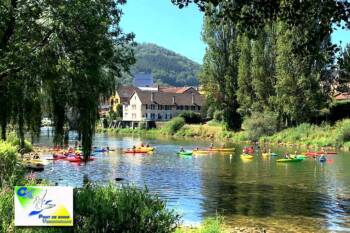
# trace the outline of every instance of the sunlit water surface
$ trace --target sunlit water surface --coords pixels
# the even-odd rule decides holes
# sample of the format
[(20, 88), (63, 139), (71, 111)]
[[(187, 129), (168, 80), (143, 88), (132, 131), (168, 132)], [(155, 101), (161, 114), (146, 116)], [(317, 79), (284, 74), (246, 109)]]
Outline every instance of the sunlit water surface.
[[(67, 185), (77, 187), (82, 186), (84, 174), (88, 176), (91, 181), (100, 184), (116, 183), (115, 178), (124, 178), (117, 183), (127, 183), (142, 187), (147, 186), (150, 191), (168, 202), (168, 208), (173, 208), (182, 215), (185, 224), (196, 224), (204, 218), (218, 214), (224, 216), (227, 222), (233, 225), (239, 224), (270, 227), (278, 231), (284, 229), (296, 232), (307, 231), (350, 231), (350, 154), (342, 152), (334, 156), (330, 156), (326, 163), (321, 163), (311, 158), (299, 163), (290, 163), (280, 164), (275, 162), (276, 158), (264, 158), (258, 154), (252, 161), (242, 160), (240, 156), (242, 145), (234, 145), (237, 152), (225, 154), (214, 154), (186, 157), (180, 157), (175, 154), (181, 146), (187, 149), (208, 146), (208, 142), (203, 142), (195, 140), (153, 139), (142, 139), (138, 137), (116, 137), (98, 134), (94, 140), (94, 146), (106, 146), (119, 149), (113, 152), (97, 154), (95, 161), (84, 164), (77, 164), (64, 161), (55, 161), (46, 166), (45, 170), (37, 174), (38, 178), (43, 178), (59, 185)], [(156, 151), (152, 154), (146, 155), (123, 154), (121, 150), (142, 143), (148, 143), (156, 147)], [(51, 138), (43, 130), (38, 145), (51, 145)], [(286, 148), (273, 148), (275, 152), (283, 152)]]

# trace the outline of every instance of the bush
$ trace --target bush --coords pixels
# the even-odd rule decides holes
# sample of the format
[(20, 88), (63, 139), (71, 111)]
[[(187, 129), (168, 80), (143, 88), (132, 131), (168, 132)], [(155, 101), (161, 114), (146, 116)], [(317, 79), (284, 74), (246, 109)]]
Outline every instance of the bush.
[(158, 198), (151, 195), (146, 189), (142, 190), (132, 187), (117, 188), (111, 185), (104, 187), (99, 187), (87, 186), (83, 189), (79, 189), (75, 194), (75, 211), (76, 215), (75, 232), (117, 232), (140, 233), (138, 232), (151, 233), (157, 232), (162, 233), (173, 232), (179, 223), (179, 216), (172, 211), (167, 210), (165, 203)]
[(185, 122), (184, 118), (180, 117), (176, 117), (166, 123), (162, 130), (163, 132), (163, 133), (172, 135), (176, 133), (179, 130), (185, 125)]
[(213, 115), (215, 121), (223, 121), (224, 117), (223, 119), (223, 111), (216, 110)]
[[(19, 148), (20, 144), (20, 141), (14, 132), (12, 132), (7, 135), (7, 139), (6, 141), (10, 143), (12, 145), (17, 147), (17, 150), (21, 149)], [(25, 145), (24, 152), (27, 153), (32, 151), (32, 144), (26, 140), (25, 141)]]
[(195, 112), (190, 111), (187, 111), (180, 113), (178, 117), (180, 117), (184, 118), (185, 122), (185, 123), (190, 124), (197, 124), (202, 122), (202, 118), (200, 114)]
[(11, 183), (13, 180), (17, 178), (21, 169), (21, 166), (18, 165), (17, 158), (17, 148), (11, 144), (7, 142), (0, 141), (0, 187), (6, 183)]
[(258, 113), (253, 113), (250, 117), (243, 122), (243, 127), (247, 132), (248, 139), (253, 141), (257, 141), (262, 136), (268, 136), (274, 134), (277, 130), (278, 121), (277, 123), (277, 117), (275, 114), (268, 112), (260, 113), (256, 112)]
[(13, 200), (13, 190), (11, 187), (0, 189), (0, 232), (19, 232), (23, 233), (38, 232), (73, 232), (77, 233), (96, 232), (104, 232), (137, 233), (141, 232), (146, 233), (167, 233), (174, 232), (178, 226), (180, 221), (180, 217), (172, 211), (168, 210), (164, 202), (157, 197), (152, 196), (147, 190), (140, 190), (134, 187), (128, 187), (118, 188), (111, 185), (103, 187), (88, 185), (83, 188), (74, 191), (74, 219), (75, 217), (74, 227), (70, 228), (49, 227), (37, 228), (18, 228), (14, 229), (13, 220), (14, 211)]

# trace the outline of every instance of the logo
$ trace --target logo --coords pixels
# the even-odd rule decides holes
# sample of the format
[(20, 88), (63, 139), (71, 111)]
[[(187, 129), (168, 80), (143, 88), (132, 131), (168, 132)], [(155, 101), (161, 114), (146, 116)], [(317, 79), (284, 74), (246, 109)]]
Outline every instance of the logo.
[(73, 226), (73, 189), (69, 187), (45, 186), (15, 186), (15, 226)]

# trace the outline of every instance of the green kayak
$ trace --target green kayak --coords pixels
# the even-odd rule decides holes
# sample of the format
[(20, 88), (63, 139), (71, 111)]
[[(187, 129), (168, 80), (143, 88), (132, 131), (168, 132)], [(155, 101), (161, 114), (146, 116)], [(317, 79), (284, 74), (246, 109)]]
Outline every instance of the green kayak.
[(275, 161), (280, 162), (299, 162), (304, 160), (304, 158), (289, 158), (287, 159), (278, 159)]
[(177, 155), (184, 155), (189, 156), (193, 154), (193, 151), (184, 151), (182, 152), (177, 152)]

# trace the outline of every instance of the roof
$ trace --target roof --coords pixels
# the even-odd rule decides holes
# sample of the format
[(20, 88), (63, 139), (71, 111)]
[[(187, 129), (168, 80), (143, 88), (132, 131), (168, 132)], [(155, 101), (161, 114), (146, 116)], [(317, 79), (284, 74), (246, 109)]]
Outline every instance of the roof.
[(189, 90), (192, 89), (196, 91), (198, 91), (193, 88), (194, 87), (160, 87), (159, 90), (160, 92), (173, 93), (184, 93)]
[(129, 99), (134, 93), (138, 88), (129, 86), (121, 86), (117, 89), (117, 93), (122, 103), (123, 102), (127, 102)]
[[(157, 92), (153, 92), (137, 90), (135, 93), (137, 93), (140, 99), (142, 104), (149, 104), (170, 105), (181, 105), (188, 106), (195, 105), (202, 106), (204, 101), (202, 96), (200, 94), (192, 93), (175, 93)], [(175, 104), (173, 104), (173, 97), (175, 97)], [(154, 101), (152, 102), (151, 100), (153, 94)], [(192, 103), (192, 102), (192, 97), (194, 101), (194, 103)]]
[(340, 93), (336, 95), (335, 98), (335, 99), (339, 101), (342, 100), (350, 100), (350, 93)]
[(135, 74), (133, 84), (136, 87), (152, 87), (154, 85), (153, 80), (152, 74), (142, 73)]

